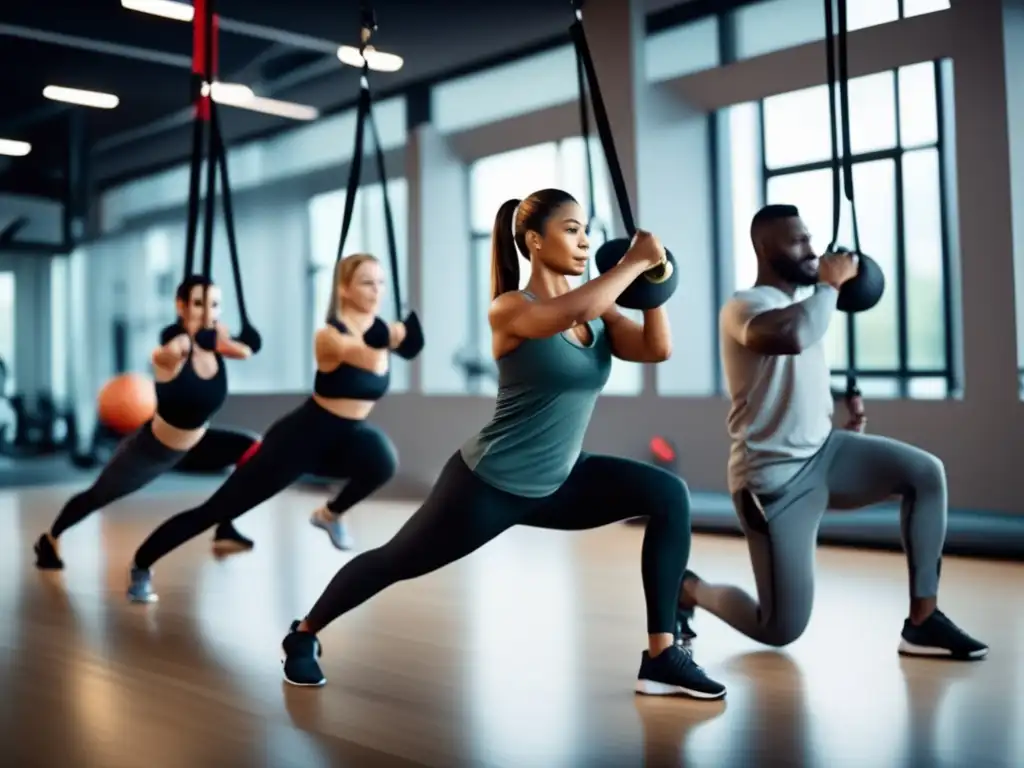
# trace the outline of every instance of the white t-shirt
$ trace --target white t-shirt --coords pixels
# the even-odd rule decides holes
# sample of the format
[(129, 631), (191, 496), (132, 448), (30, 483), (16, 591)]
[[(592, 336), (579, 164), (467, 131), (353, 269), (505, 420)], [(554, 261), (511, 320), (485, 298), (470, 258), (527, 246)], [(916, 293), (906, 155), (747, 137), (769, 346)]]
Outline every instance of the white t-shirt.
[[(755, 493), (771, 493), (785, 485), (822, 446), (832, 430), (833, 400), (823, 338), (796, 355), (766, 355), (755, 352), (743, 345), (748, 324), (756, 316), (770, 310), (781, 309), (801, 300), (771, 286), (756, 286), (736, 293), (723, 307), (720, 314), (720, 342), (727, 388), (732, 401), (727, 423), (732, 442), (728, 470), (729, 489), (732, 494), (745, 488)], [(822, 285), (815, 288), (814, 311), (833, 315), (838, 292), (832, 287)]]

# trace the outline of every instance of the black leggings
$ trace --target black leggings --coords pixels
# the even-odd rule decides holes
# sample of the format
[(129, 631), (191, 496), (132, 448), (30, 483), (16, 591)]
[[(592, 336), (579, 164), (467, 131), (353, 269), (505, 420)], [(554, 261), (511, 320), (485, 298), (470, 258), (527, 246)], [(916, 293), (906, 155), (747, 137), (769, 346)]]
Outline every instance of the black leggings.
[(55, 539), (94, 512), (144, 487), (172, 469), (182, 469), (182, 465), (191, 464), (206, 471), (221, 471), (236, 464), (259, 441), (258, 437), (242, 432), (211, 427), (199, 442), (188, 452), (175, 450), (161, 443), (152, 433), (151, 424), (147, 423), (120, 443), (109, 461), (91, 486), (68, 501), (52, 525), (50, 532)]
[(687, 487), (680, 478), (661, 469), (625, 458), (582, 454), (567, 480), (555, 493), (543, 498), (525, 498), (500, 491), (473, 474), (457, 452), (446, 464), (428, 498), (387, 544), (353, 558), (336, 574), (305, 619), (314, 633), (392, 584), (424, 575), (466, 556), (516, 524), (559, 530), (587, 530), (637, 516), (650, 516), (643, 541), (641, 570), (647, 609), (647, 624), (649, 634), (674, 632), (678, 593), (690, 550), (690, 501)]
[(383, 432), (363, 421), (345, 419), (331, 414), (310, 399), (272, 425), (264, 437), (258, 452), (231, 475), (209, 499), (200, 506), (178, 514), (163, 523), (139, 547), (134, 560), (135, 568), (148, 569), (159, 559), (214, 525), (230, 522), (293, 484), (305, 473), (348, 481), (329, 507), (339, 515), (377, 490), (393, 477), (397, 468), (397, 454), (391, 442)]

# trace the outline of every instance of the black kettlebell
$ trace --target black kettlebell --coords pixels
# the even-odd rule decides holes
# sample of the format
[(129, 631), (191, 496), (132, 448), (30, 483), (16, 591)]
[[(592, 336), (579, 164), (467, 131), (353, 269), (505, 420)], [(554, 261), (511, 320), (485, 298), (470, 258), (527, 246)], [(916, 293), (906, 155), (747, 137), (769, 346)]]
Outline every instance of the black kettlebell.
[[(619, 306), (630, 309), (644, 310), (657, 308), (666, 303), (678, 287), (678, 272), (676, 262), (672, 254), (666, 249), (666, 262), (644, 273), (626, 288), (616, 302)], [(605, 242), (599, 248), (595, 256), (595, 260), (598, 271), (603, 274), (618, 264), (630, 248), (631, 240), (626, 238), (617, 238)]]
[[(856, 276), (842, 285), (837, 302), (837, 308), (842, 311), (853, 314), (867, 311), (876, 306), (883, 296), (885, 288), (885, 276), (878, 264), (870, 257), (861, 253), (858, 257), (858, 271)], [(837, 248), (835, 252), (850, 252), (845, 248)]]

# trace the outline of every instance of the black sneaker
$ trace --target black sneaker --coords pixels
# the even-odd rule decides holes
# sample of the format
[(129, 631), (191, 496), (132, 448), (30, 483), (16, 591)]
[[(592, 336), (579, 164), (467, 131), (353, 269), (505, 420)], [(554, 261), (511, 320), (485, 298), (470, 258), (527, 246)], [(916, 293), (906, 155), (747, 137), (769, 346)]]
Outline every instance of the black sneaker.
[(690, 651), (674, 645), (652, 658), (648, 651), (644, 651), (635, 689), (637, 693), (649, 695), (684, 695), (699, 699), (721, 699), (727, 694), (725, 686), (709, 678), (704, 671), (694, 660)]
[(680, 646), (688, 644), (697, 637), (696, 633), (692, 628), (691, 623), (694, 617), (694, 609), (679, 605), (677, 611), (675, 633), (675, 643)]
[(947, 658), (958, 660), (977, 660), (985, 657), (989, 650), (987, 646), (966, 634), (937, 608), (921, 625), (913, 625), (909, 619), (905, 620), (899, 650), (901, 655)]
[(59, 556), (49, 536), (43, 533), (34, 545), (34, 551), (36, 555), (36, 567), (41, 570), (61, 570), (65, 567), (62, 560)]
[(252, 550), (254, 546), (254, 542), (240, 533), (230, 521), (219, 526), (216, 530), (213, 542), (213, 549), (216, 554), (227, 554)]
[(291, 685), (307, 687), (322, 687), (326, 682), (317, 660), (322, 653), (322, 647), (316, 636), (311, 633), (297, 630), (300, 623), (298, 620), (292, 622), (289, 633), (282, 642), (284, 680)]

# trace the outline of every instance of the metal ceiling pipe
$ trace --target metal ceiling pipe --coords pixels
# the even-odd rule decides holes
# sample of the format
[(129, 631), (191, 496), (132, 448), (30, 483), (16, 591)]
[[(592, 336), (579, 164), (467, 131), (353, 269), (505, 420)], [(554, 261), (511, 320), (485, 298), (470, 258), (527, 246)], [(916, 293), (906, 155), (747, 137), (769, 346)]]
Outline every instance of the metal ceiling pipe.
[(95, 40), (14, 25), (0, 24), (0, 36), (5, 36), (82, 50), (179, 68), (191, 69), (191, 57), (122, 44)]

